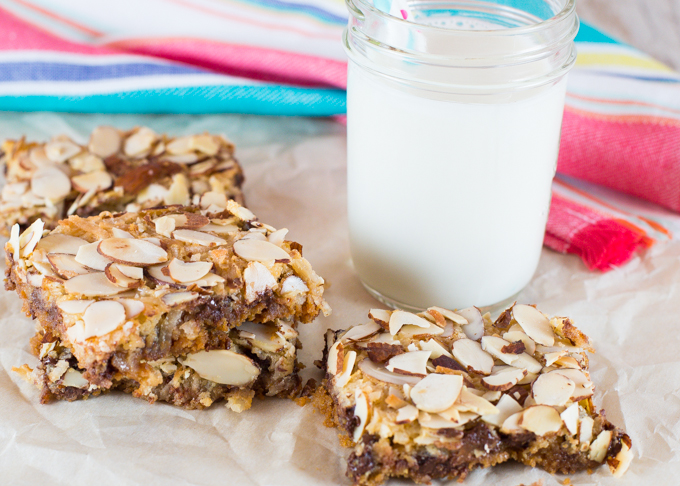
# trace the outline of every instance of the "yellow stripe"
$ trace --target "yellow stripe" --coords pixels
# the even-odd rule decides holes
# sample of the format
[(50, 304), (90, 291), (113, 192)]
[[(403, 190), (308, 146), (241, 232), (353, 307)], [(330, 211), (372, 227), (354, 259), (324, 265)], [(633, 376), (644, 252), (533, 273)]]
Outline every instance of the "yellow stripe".
[(629, 55), (619, 54), (605, 54), (579, 53), (577, 59), (576, 65), (580, 67), (598, 65), (614, 65), (632, 67), (647, 69), (666, 72), (673, 72), (673, 69), (656, 60), (648, 58), (642, 58)]

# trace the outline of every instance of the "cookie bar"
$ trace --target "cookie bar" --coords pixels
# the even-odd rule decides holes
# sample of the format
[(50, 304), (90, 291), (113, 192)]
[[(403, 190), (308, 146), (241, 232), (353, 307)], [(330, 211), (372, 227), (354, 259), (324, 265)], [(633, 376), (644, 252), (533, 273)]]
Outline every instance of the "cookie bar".
[(276, 396), (284, 398), (295, 398), (301, 388), (296, 350), (300, 347), (297, 329), (282, 320), (271, 323), (259, 323), (247, 322), (229, 332), (229, 347), (224, 350), (203, 351), (182, 357), (170, 356), (153, 361), (144, 362), (163, 381), (143, 394), (138, 383), (114, 369), (111, 378), (112, 386), (107, 390), (87, 380), (72, 351), (58, 339), (42, 330), (31, 341), (32, 352), (41, 360), (35, 371), (26, 365), (15, 369), (24, 379), (35, 384), (41, 391), (41, 403), (48, 403), (55, 399), (71, 401), (96, 396), (108, 390), (120, 390), (146, 399), (152, 403), (159, 400), (189, 409), (203, 409), (220, 400), (226, 400), (231, 409), (239, 412), (248, 408), (254, 396)]
[[(174, 138), (157, 134), (147, 127), (138, 127), (126, 132), (102, 125), (93, 131), (87, 146), (81, 146), (65, 136), (59, 136), (46, 144), (27, 142), (23, 139), (6, 141), (0, 149), (0, 161), (4, 161), (6, 182), (0, 194), (0, 233), (7, 236), (13, 224), (19, 223), (23, 229), (39, 218), (43, 220), (47, 229), (53, 229), (59, 220), (74, 214), (84, 217), (97, 215), (102, 211), (120, 212), (173, 204), (202, 204), (207, 208), (214, 199), (229, 198), (243, 204), (241, 188), (244, 178), (241, 168), (234, 158), (234, 146), (222, 137), (208, 134)], [(204, 201), (200, 197), (210, 192)]]
[(328, 331), (323, 361), (326, 368), (325, 389), (319, 389), (315, 397), (317, 406), (328, 413), (332, 422), (351, 439), (347, 474), (356, 485), (377, 485), (392, 477), (408, 477), (420, 484), (438, 478), (462, 479), (475, 468), (492, 466), (511, 459), (555, 473), (569, 474), (582, 470), (591, 470), (607, 462), (616, 477), (624, 473), (632, 458), (630, 437), (605, 419), (603, 412), (597, 412), (592, 401), (594, 386), (590, 379), (586, 351), (593, 351), (589, 339), (574, 326), (570, 319), (561, 317), (549, 318), (532, 306), (514, 304), (494, 322), (473, 307), (454, 312), (436, 306), (418, 315), (403, 311), (370, 310), (371, 321), (344, 331)]
[[(59, 222), (54, 230), (43, 236), (42, 222), (38, 220), (20, 235), (16, 224), (6, 248), (7, 290), (15, 290), (24, 300), (24, 310), (39, 322), (41, 347), (52, 342), (71, 353), (74, 360), (63, 360), (76, 367), (91, 386), (104, 391), (119, 386), (149, 400), (168, 399), (170, 391), (160, 391), (170, 373), (162, 371), (165, 363), (191, 368), (208, 381), (252, 390), (259, 385), (265, 394), (278, 394), (279, 375), (260, 372), (269, 356), (258, 356), (258, 347), (248, 348), (246, 341), (254, 339), (253, 325), (295, 329), (298, 322), (307, 323), (330, 310), (323, 298), (324, 282), (301, 255), (301, 244), (285, 240), (286, 229), (277, 230), (258, 221), (253, 214), (233, 201), (227, 201), (227, 210), (177, 206), (119, 214), (104, 213), (88, 218), (73, 216)], [(213, 370), (251, 370), (251, 381), (224, 382)], [(290, 351), (297, 345), (290, 331), (263, 332)], [(193, 407), (201, 401), (190, 394), (189, 398), (170, 396), (170, 402)], [(198, 396), (208, 384), (191, 384), (192, 392)], [(279, 367), (287, 373), (294, 374), (298, 365)], [(229, 390), (216, 390), (214, 396), (223, 396)]]

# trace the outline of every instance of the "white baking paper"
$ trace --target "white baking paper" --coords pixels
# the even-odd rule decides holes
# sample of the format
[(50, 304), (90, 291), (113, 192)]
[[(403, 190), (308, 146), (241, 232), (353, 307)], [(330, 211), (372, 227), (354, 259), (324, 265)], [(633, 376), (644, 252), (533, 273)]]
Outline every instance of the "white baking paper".
[[(186, 411), (161, 403), (152, 405), (118, 392), (80, 402), (40, 405), (37, 391), (11, 371), (12, 366), (37, 363), (28, 351), (28, 341), (34, 332), (34, 324), (22, 314), (20, 299), (13, 293), (2, 291), (0, 295), (0, 366), (0, 485), (31, 485), (350, 485), (344, 474), (348, 450), (340, 448), (335, 432), (322, 426), (322, 417), (309, 406), (303, 408), (290, 401), (278, 399), (256, 400), (251, 410), (237, 415), (218, 403), (207, 411)], [(644, 485), (663, 486), (680, 484), (680, 280), (680, 243), (675, 242), (654, 248), (622, 267), (605, 274), (588, 271), (579, 259), (545, 250), (536, 276), (518, 300), (536, 304), (546, 313), (570, 316), (594, 341), (598, 352), (591, 359), (592, 376), (597, 388), (595, 403), (606, 409), (608, 418), (632, 437), (635, 459), (624, 479), (614, 480), (606, 466), (589, 475), (585, 472), (569, 477), (573, 485)], [(345, 127), (327, 120), (241, 116), (122, 116), (0, 113), (0, 138), (21, 137), (42, 140), (63, 132), (82, 142), (95, 125), (109, 124), (124, 128), (143, 123), (157, 131), (177, 135), (208, 131), (227, 134), (237, 145), (237, 153), (246, 173), (245, 191), (248, 205), (262, 221), (291, 230), (288, 237), (301, 243), (315, 270), (331, 284), (326, 296), (334, 314), (301, 328), (301, 361), (306, 365), (305, 376), (321, 377), (311, 363), (321, 355), (323, 331), (364, 322), (370, 307), (380, 306), (364, 290), (353, 271), (349, 255), (346, 218)], [(542, 480), (545, 486), (560, 486), (566, 478), (515, 464), (506, 464), (489, 470), (472, 472), (464, 484), (516, 486)]]

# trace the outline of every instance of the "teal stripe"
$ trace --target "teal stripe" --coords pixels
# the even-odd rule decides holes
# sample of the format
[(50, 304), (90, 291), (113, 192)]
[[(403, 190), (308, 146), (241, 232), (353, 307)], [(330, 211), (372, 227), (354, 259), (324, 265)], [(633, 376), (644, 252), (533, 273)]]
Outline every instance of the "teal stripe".
[(601, 31), (593, 27), (586, 23), (581, 22), (579, 31), (575, 39), (576, 42), (608, 43), (609, 44), (623, 44), (623, 43), (605, 34)]
[(173, 88), (144, 90), (119, 93), (76, 96), (58, 96), (40, 95), (18, 96), (0, 96), (0, 111), (17, 111), (21, 112), (44, 111), (92, 113), (174, 113), (197, 114), (220, 113), (241, 113), (284, 116), (331, 116), (346, 113), (346, 95), (344, 90), (328, 89), (312, 89), (281, 86), (203, 86), (199, 87)]

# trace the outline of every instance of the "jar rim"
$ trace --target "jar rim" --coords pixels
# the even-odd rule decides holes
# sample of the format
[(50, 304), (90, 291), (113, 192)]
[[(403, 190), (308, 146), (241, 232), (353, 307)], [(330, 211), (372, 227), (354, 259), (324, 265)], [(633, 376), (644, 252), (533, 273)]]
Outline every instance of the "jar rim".
[(473, 30), (442, 27), (419, 23), (397, 17), (377, 8), (371, 3), (364, 0), (345, 0), (348, 10), (355, 12), (361, 12), (360, 9), (355, 8), (353, 4), (358, 4), (363, 8), (370, 10), (372, 14), (387, 20), (411, 26), (416, 26), (424, 31), (429, 31), (433, 32), (471, 35), (480, 37), (489, 36), (496, 36), (529, 34), (533, 32), (547, 28), (556, 23), (574, 14), (576, 6), (576, 0), (568, 0), (564, 7), (558, 12), (549, 18), (532, 24), (514, 27), (498, 29), (486, 29)]

